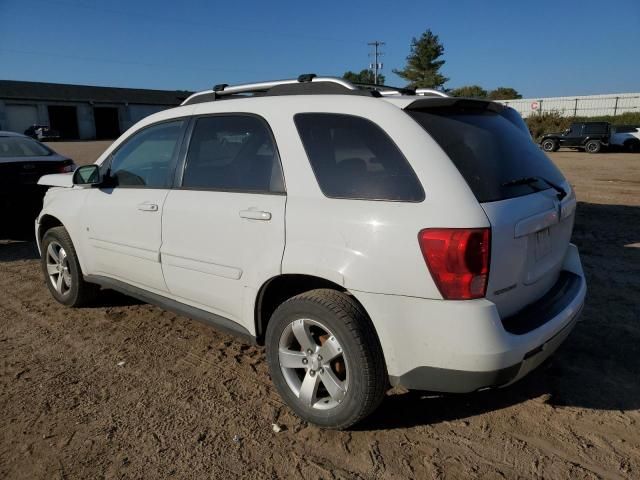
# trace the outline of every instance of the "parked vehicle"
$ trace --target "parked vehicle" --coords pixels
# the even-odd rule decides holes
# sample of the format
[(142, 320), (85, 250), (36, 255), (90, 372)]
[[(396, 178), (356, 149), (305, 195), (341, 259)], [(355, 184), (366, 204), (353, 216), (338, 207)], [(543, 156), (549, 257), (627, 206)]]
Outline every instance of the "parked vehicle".
[(611, 132), (609, 123), (605, 122), (584, 122), (580, 123), (572, 123), (570, 127), (561, 133), (549, 133), (544, 135), (540, 141), (540, 145), (545, 152), (554, 152), (561, 148), (582, 149), (589, 153), (597, 153), (601, 151), (603, 147), (609, 146)]
[(616, 125), (611, 127), (612, 132), (610, 140), (611, 146), (617, 147), (627, 152), (640, 152), (640, 126), (626, 125)]
[(363, 419), (379, 405), (389, 384), (440, 392), (468, 392), (511, 384), (539, 365), (564, 341), (576, 323), (585, 300), (586, 284), (577, 248), (570, 244), (577, 198), (567, 180), (535, 144), (509, 107), (487, 101), (448, 97), (440, 92), (424, 97), (397, 90), (363, 90), (341, 79), (304, 75), (300, 79), (235, 86), (220, 85), (189, 97), (181, 106), (146, 117), (120, 138), (92, 165), (80, 167), (73, 175), (50, 175), (39, 182), (51, 187), (35, 226), (44, 277), (54, 299), (68, 306), (88, 305), (103, 286), (206, 322), (265, 347), (272, 380), (283, 399), (301, 418), (324, 427), (345, 428)]
[(48, 126), (44, 125), (38, 125), (34, 124), (25, 130), (24, 134), (33, 138), (40, 141), (47, 140), (56, 140), (60, 138), (60, 134), (57, 130), (53, 129)]
[(72, 160), (58, 154), (50, 148), (35, 140), (24, 135), (12, 132), (0, 131), (0, 207), (5, 218), (7, 214), (19, 209), (20, 215), (29, 214), (30, 220), (36, 217), (42, 207), (42, 199), (47, 187), (36, 184), (40, 177), (45, 174), (71, 172), (76, 167)]

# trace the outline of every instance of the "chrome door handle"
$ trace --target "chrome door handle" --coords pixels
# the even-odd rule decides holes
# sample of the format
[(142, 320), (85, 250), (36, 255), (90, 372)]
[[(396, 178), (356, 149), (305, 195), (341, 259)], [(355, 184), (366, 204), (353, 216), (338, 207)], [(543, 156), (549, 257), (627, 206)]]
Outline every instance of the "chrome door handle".
[(240, 217), (243, 218), (257, 220), (267, 221), (271, 220), (272, 216), (270, 212), (257, 210), (253, 209), (246, 209), (248, 210), (243, 210), (239, 212)]
[(138, 204), (137, 208), (141, 211), (145, 211), (154, 212), (158, 211), (158, 205), (153, 203), (147, 202), (143, 202), (145, 203)]

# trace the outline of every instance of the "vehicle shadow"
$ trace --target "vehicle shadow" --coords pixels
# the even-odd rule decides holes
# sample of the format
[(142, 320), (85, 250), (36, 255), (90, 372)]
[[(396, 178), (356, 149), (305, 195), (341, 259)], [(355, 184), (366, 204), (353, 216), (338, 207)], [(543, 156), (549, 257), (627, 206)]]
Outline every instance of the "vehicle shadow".
[(393, 429), (465, 419), (532, 400), (546, 403), (554, 407), (569, 406), (600, 410), (632, 410), (640, 408), (640, 307), (640, 207), (579, 203), (572, 241), (579, 247), (588, 285), (587, 299), (581, 320), (562, 347), (541, 367), (514, 385), (504, 388), (463, 395), (446, 395), (415, 392), (388, 395), (375, 413), (355, 428), (359, 430)]

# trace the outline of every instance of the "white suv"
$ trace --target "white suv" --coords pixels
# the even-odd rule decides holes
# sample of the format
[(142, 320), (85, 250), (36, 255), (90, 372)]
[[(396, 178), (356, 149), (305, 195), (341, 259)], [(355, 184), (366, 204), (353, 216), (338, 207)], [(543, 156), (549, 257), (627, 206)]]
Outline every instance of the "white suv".
[(439, 93), (363, 88), (338, 79), (306, 76), (293, 80), (229, 87), (225, 84), (194, 95), (178, 107), (149, 116), (124, 133), (94, 164), (82, 167), (73, 174), (42, 177), (41, 182), (51, 187), (35, 227), (47, 285), (57, 301), (70, 306), (87, 305), (100, 287), (114, 289), (210, 324), (265, 346), (272, 379), (281, 396), (301, 418), (321, 426), (345, 429), (375, 410), (389, 385), (441, 392), (468, 392), (510, 384), (525, 375), (550, 355), (572, 330), (585, 300), (586, 285), (577, 248), (570, 243), (577, 200), (562, 174), (532, 141), (520, 117), (513, 110), (492, 102), (446, 97)]

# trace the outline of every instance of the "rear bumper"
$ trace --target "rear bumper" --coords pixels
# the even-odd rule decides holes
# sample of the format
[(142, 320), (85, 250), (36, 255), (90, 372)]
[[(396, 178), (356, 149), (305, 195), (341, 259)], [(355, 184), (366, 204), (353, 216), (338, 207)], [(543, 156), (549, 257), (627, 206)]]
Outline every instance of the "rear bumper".
[(501, 319), (494, 304), (486, 299), (463, 301), (446, 301), (353, 292), (370, 314), (379, 336), (385, 356), (391, 384), (404, 386), (410, 389), (461, 393), (513, 383), (537, 367), (556, 350), (574, 328), (582, 310), (586, 294), (586, 284), (577, 248), (571, 245), (565, 258), (561, 280), (569, 276), (571, 283), (551, 290), (547, 303), (540, 301), (527, 308), (529, 315), (522, 311), (520, 320), (530, 322), (522, 331), (513, 328), (515, 319)]

